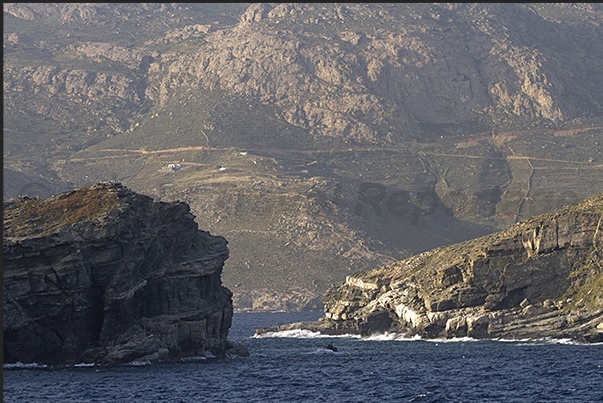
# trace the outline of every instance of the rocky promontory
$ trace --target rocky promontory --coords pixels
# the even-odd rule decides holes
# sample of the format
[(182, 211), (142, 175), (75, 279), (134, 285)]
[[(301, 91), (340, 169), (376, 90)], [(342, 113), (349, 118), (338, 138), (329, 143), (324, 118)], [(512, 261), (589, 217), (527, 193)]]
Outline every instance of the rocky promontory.
[(44, 199), (22, 197), (4, 202), (4, 362), (59, 364), (93, 363), (110, 364), (140, 361), (175, 360), (186, 356), (221, 355), (236, 347), (227, 340), (233, 312), (231, 291), (221, 285), (221, 270), (229, 252), (224, 238), (199, 230), (187, 204), (180, 202), (164, 203), (134, 192), (115, 181), (66, 192)]
[(353, 334), (368, 335), (388, 332), (408, 336), (418, 335), (424, 338), (445, 338), (462, 337), (515, 339), (538, 338), (567, 338), (582, 342), (603, 342), (603, 193), (581, 202), (567, 206), (556, 212), (530, 218), (499, 232), (465, 242), (431, 250), (390, 265), (348, 276), (344, 284), (329, 289), (324, 296), (325, 317), (318, 321), (258, 329), (257, 333), (295, 329), (306, 329), (327, 334)]

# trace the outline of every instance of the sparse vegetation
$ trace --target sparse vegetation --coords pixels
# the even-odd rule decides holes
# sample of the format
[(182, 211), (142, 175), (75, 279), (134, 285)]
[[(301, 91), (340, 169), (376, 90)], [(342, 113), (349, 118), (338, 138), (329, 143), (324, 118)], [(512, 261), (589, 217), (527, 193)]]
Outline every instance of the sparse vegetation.
[(50, 233), (62, 227), (85, 221), (89, 221), (106, 213), (117, 206), (119, 202), (116, 192), (108, 192), (104, 189), (84, 188), (78, 190), (70, 191), (45, 199), (33, 198), (17, 199), (10, 204), (4, 204), (4, 236), (19, 237), (38, 236)]
[[(88, 4), (80, 11), (66, 12), (51, 4), (28, 20), (5, 12), (5, 51), (4, 164), (15, 171), (61, 179), (72, 188), (112, 179), (161, 200), (180, 199), (189, 203), (201, 228), (228, 237), (232, 251), (224, 272), (225, 284), (237, 291), (264, 286), (286, 289), (290, 280), (316, 295), (351, 272), (499, 230), (535, 214), (545, 213), (602, 191), (603, 150), (599, 64), (589, 41), (600, 36), (600, 8), (567, 4), (269, 4), (249, 22), (238, 24), (251, 3), (197, 4)], [(378, 217), (369, 205), (356, 215), (360, 184), (383, 185), (383, 198), (375, 201), (385, 213)], [(405, 214), (389, 214), (388, 203), (408, 194), (413, 207)], [(538, 110), (568, 110), (568, 118), (547, 118)], [(83, 46), (106, 46), (95, 54), (75, 51)], [(163, 170), (169, 163), (182, 163), (179, 171)], [(240, 231), (263, 230), (256, 238)], [(333, 249), (309, 250), (309, 245), (317, 244)]]

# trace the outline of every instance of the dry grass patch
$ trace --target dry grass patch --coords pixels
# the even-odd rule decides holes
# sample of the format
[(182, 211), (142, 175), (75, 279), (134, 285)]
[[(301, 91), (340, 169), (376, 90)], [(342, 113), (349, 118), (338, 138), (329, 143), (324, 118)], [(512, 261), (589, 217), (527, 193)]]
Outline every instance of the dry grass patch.
[(106, 213), (118, 204), (119, 200), (117, 193), (106, 189), (83, 188), (78, 190), (66, 192), (46, 199), (18, 199), (14, 205), (5, 205), (4, 212), (4, 234), (8, 237), (22, 237), (48, 234), (62, 227), (71, 225), (77, 222), (90, 220)]

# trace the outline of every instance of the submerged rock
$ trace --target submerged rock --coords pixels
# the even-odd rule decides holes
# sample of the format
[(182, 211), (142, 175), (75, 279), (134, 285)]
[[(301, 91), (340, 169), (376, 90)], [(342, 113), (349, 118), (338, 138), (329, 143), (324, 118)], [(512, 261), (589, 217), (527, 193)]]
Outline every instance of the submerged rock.
[(222, 267), (228, 256), (227, 240), (199, 230), (187, 204), (154, 202), (150, 197), (138, 194), (117, 183), (109, 182), (67, 192), (43, 200), (26, 198), (12, 199), (4, 203), (4, 362), (34, 362), (50, 364), (101, 363), (106, 364), (177, 359), (185, 356), (220, 355), (237, 349), (227, 339), (233, 313), (231, 292), (221, 284)]
[(258, 329), (258, 334), (268, 331), (303, 329), (329, 334), (350, 333), (364, 335), (388, 332), (395, 332), (409, 336), (418, 335), (425, 338), (447, 338), (458, 337), (519, 339), (532, 338), (569, 338), (583, 342), (603, 342), (603, 193), (584, 201), (568, 206), (556, 212), (531, 218), (500, 232), (465, 242), (435, 249), (383, 267), (349, 276), (344, 284), (332, 288), (324, 295), (325, 317), (318, 321)]

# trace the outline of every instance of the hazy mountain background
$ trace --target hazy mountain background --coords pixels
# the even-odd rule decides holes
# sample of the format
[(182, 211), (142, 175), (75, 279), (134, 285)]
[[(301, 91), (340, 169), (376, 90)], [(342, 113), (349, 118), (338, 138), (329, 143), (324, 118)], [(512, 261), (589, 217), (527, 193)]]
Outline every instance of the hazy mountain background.
[(527, 217), (547, 212), (603, 191), (603, 28), (603, 6), (594, 3), (556, 4), (433, 4), (87, 3), (4, 3), (4, 199), (23, 194), (40, 197), (105, 180), (118, 180), (130, 188), (162, 200), (188, 201), (201, 228), (229, 239), (230, 256), (223, 271), (223, 281), (234, 293), (235, 309), (308, 309), (318, 307), (323, 291), (356, 270), (370, 268), (426, 250), (499, 230)]

